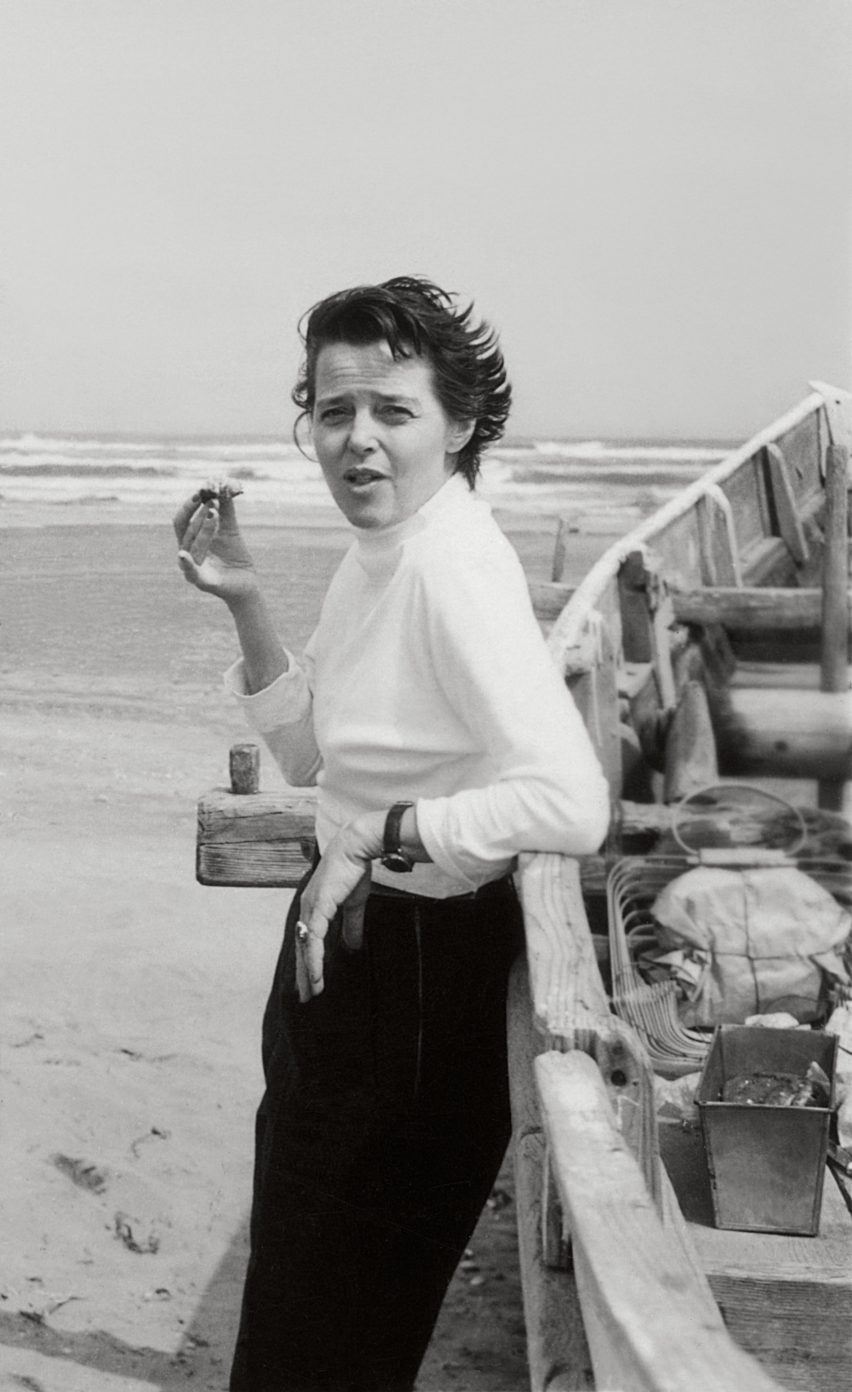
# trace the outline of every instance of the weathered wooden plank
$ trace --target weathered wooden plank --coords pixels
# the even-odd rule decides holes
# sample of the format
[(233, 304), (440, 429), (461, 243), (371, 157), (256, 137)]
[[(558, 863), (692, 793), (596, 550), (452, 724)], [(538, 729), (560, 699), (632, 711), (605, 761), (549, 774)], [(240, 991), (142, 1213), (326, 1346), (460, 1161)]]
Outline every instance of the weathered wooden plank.
[[(751, 688), (791, 688), (803, 691), (820, 689), (821, 673), (818, 663), (802, 663), (778, 661), (772, 662), (758, 662), (739, 660), (730, 680), (732, 686)], [(847, 687), (852, 681), (852, 673), (847, 680)]]
[(514, 1154), (515, 1188), (519, 1251), (530, 1384), (531, 1392), (592, 1392), (595, 1386), (573, 1271), (558, 1270), (545, 1264), (540, 1236), (542, 1224), (542, 1179), (546, 1162), (544, 1137), (529, 1133), (516, 1142)]
[[(315, 800), (311, 790), (266, 792), (241, 801), (223, 789), (214, 789), (199, 800), (199, 834), (198, 855), (201, 883), (214, 886), (288, 888), (295, 887), (309, 867), (313, 852), (314, 814)], [(658, 803), (633, 801), (628, 798), (615, 803), (614, 832), (627, 848), (648, 846), (671, 831), (672, 807)], [(592, 855), (577, 860), (582, 896), (603, 894), (607, 870), (605, 857)], [(707, 822), (707, 813), (694, 806), (679, 813), (684, 828)], [(748, 835), (741, 810), (737, 815), (738, 832)], [(813, 684), (815, 690), (818, 676), (816, 667)], [(715, 823), (719, 824), (719, 814), (714, 812)], [(207, 825), (213, 824), (208, 838)]]
[(809, 499), (820, 490), (824, 444), (823, 436), (827, 405), (825, 396), (822, 392), (823, 400), (821, 409), (808, 414), (802, 419), (777, 435), (774, 442), (780, 449), (787, 463), (791, 483), (796, 499), (797, 507), (801, 508), (803, 501)]
[(749, 457), (738, 471), (727, 479), (722, 486), (731, 507), (741, 561), (755, 541), (772, 535), (771, 512), (765, 475), (762, 465), (762, 453), (755, 453)]
[(199, 799), (196, 851), (196, 877), (201, 884), (212, 886), (291, 888), (297, 886), (310, 865), (314, 851), (315, 794), (309, 790), (294, 792), (284, 791), (236, 795), (223, 788), (210, 790)]
[[(198, 803), (197, 877), (200, 883), (213, 887), (295, 888), (312, 864), (315, 844), (314, 830), (315, 796), (312, 790), (262, 792), (242, 799), (218, 787), (203, 795)], [(605, 871), (602, 857), (588, 856), (578, 861), (584, 894), (601, 894), (604, 889)]]
[(821, 623), (822, 591), (818, 588), (799, 589), (755, 586), (739, 588), (731, 587), (708, 588), (689, 592), (673, 592), (672, 597), (675, 617), (679, 622), (698, 624), (721, 624), (727, 631), (748, 634), (775, 632), (818, 635)]
[(789, 777), (842, 781), (852, 778), (852, 703), (847, 692), (811, 692), (805, 701), (795, 689), (762, 690), (731, 688), (714, 713), (719, 765), (722, 773), (744, 776)]
[(741, 562), (731, 506), (723, 490), (717, 486), (711, 486), (695, 505), (701, 557), (702, 580), (704, 584), (716, 586), (736, 586), (742, 583)]
[(765, 448), (770, 477), (770, 487), (780, 534), (797, 565), (805, 563), (809, 559), (810, 550), (798, 511), (796, 499), (786, 459), (778, 445), (770, 444)]
[(661, 704), (665, 710), (674, 708), (676, 697), (673, 675), (669, 629), (675, 618), (668, 589), (662, 578), (660, 558), (643, 549), (630, 553), (625, 559), (618, 576), (619, 613), (621, 623), (623, 656), (630, 663), (651, 663), (655, 673)]
[[(845, 445), (829, 445), (826, 455), (826, 516), (821, 619), (821, 692), (846, 692), (849, 684), (848, 635), (852, 613), (848, 589), (847, 530), (849, 471), (849, 456)], [(827, 776), (819, 781), (818, 802), (821, 807), (839, 810), (845, 805), (844, 778)], [(852, 709), (848, 717), (852, 725)]]
[(579, 867), (574, 859), (557, 855), (540, 854), (520, 856), (517, 880), (524, 911), (532, 1015), (546, 1047), (565, 1050), (580, 1049), (591, 1055), (599, 1066), (610, 1101), (620, 1121), (626, 1141), (640, 1164), (650, 1194), (661, 1203), (661, 1194), (653, 1072), (644, 1049), (633, 1030), (611, 1012), (602, 981), (582, 894)]
[(544, 1046), (543, 1036), (533, 1026), (526, 959), (523, 955), (515, 964), (510, 977), (508, 1001), (508, 1057), (513, 1126), (513, 1157), (516, 1192), (516, 1213), (531, 1392), (586, 1392), (594, 1386), (575, 1282), (570, 1262), (558, 1268), (548, 1259), (544, 1237), (545, 1221), (543, 1192), (547, 1161), (533, 1074), (533, 1059)]
[(543, 1121), (554, 1162), (555, 1176), (570, 1232), (574, 1267), (597, 1387), (635, 1392), (717, 1392), (777, 1392), (777, 1385), (728, 1336), (720, 1313), (685, 1257), (680, 1242), (661, 1222), (610, 1111), (597, 1069), (585, 1055), (546, 1053), (534, 1061)]
[(694, 679), (685, 683), (678, 697), (678, 703), (666, 738), (664, 798), (665, 802), (675, 802), (718, 780), (718, 768), (715, 739), (707, 695), (702, 683)]

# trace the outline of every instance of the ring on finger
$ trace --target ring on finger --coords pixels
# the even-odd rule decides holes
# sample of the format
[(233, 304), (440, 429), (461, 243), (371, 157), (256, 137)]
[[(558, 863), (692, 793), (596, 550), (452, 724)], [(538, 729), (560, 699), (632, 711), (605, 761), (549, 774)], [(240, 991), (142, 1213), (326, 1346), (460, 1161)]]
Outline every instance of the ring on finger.
[(303, 920), (298, 920), (296, 924), (296, 935), (300, 943), (304, 944), (307, 942), (310, 935), (310, 930), (307, 924)]

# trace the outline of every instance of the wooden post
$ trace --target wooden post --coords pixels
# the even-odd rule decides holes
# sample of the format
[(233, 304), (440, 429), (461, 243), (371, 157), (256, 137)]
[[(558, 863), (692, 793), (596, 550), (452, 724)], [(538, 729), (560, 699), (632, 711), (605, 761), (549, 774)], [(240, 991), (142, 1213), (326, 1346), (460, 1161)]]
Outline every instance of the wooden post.
[(230, 788), (233, 795), (256, 794), (259, 790), (260, 751), (257, 745), (247, 743), (232, 745), (229, 754)]
[(674, 802), (717, 781), (719, 775), (715, 740), (707, 694), (702, 682), (690, 679), (682, 688), (666, 740), (664, 802)]
[[(844, 445), (829, 445), (826, 454), (826, 505), (821, 624), (821, 691), (826, 692), (848, 692), (849, 679), (848, 666), (849, 601), (848, 592), (847, 527), (848, 505), (848, 451)], [(842, 777), (835, 781), (820, 779), (818, 786), (818, 805), (828, 810), (840, 811), (852, 802)], [(852, 709), (849, 710), (849, 724), (852, 731)]]

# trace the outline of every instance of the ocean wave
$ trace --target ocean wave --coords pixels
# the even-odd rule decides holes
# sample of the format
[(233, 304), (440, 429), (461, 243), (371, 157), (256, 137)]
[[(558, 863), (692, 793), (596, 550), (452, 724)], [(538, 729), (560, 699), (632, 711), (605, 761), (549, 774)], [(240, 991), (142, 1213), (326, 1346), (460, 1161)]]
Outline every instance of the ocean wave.
[[(266, 506), (331, 505), (320, 467), (286, 441), (264, 437), (249, 439), (177, 439), (65, 436), (60, 434), (10, 433), (0, 439), (0, 498), (5, 503), (25, 504), (123, 502), (137, 506), (172, 507), (210, 478), (230, 477), (244, 484), (247, 500)], [(636, 497), (662, 501), (720, 457), (722, 450), (691, 446), (541, 441), (497, 446), (483, 461), (481, 492), (496, 507), (563, 513), (573, 508), (617, 506)]]

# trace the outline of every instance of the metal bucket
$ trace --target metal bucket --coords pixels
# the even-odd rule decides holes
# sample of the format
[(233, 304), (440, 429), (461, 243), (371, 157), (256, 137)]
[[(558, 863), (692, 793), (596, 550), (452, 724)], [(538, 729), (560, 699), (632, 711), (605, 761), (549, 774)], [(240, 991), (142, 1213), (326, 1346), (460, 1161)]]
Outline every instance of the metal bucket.
[[(696, 1094), (709, 1173), (716, 1227), (728, 1229), (813, 1235), (818, 1233), (830, 1119), (833, 1106), (837, 1037), (819, 1031), (722, 1025), (716, 1029)], [(758, 1073), (803, 1075), (811, 1062), (818, 1063), (831, 1084), (829, 1106), (785, 1106), (721, 1101), (724, 1083), (739, 1075)]]

